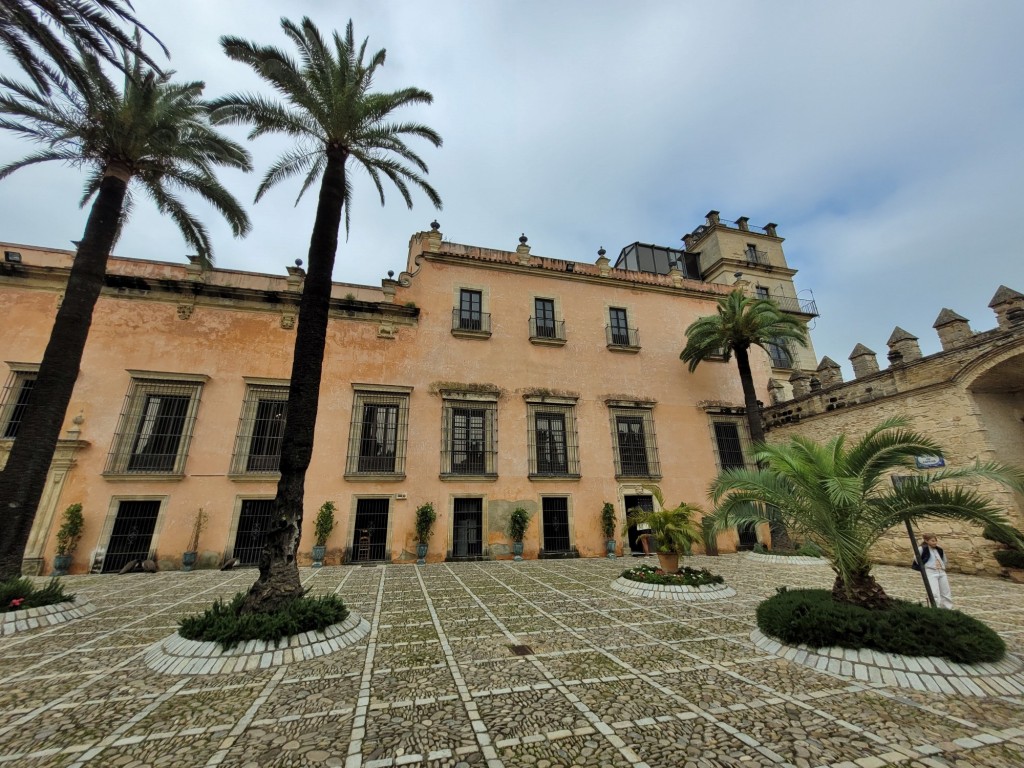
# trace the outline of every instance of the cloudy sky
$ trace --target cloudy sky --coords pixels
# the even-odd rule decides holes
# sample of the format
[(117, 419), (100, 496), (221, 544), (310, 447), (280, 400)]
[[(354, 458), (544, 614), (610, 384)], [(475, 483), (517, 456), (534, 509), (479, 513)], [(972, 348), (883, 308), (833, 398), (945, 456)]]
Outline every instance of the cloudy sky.
[[(535, 254), (591, 262), (602, 245), (613, 255), (636, 240), (675, 247), (714, 208), (728, 220), (747, 215), (754, 224), (777, 222), (802, 295), (815, 297), (822, 315), (814, 326), (815, 349), (851, 370), (846, 356), (859, 341), (876, 350), (883, 365), (888, 336), (897, 324), (919, 336), (925, 354), (940, 349), (931, 326), (941, 307), (952, 307), (981, 331), (995, 325), (987, 304), (1000, 283), (1024, 292), (1024, 238), (1017, 231), (1024, 199), (1024, 45), (1024, 2), (753, 2), (471, 1), (449, 2), (298, 0), (135, 0), (138, 15), (172, 50), (171, 67), (183, 78), (205, 80), (209, 96), (263, 87), (246, 68), (223, 57), (217, 41), (222, 33), (287, 46), (278, 26), (283, 6), (292, 20), (309, 15), (323, 30), (340, 29), (352, 18), (357, 36), (389, 51), (378, 88), (418, 86), (434, 93), (435, 104), (403, 116), (431, 124), (445, 138), (442, 149), (421, 147), (445, 209), (437, 213), (421, 194), (409, 212), (396, 192), (382, 209), (368, 177), (357, 177), (350, 238), (339, 249), (335, 280), (376, 285), (389, 269), (403, 269), (409, 236), (437, 217), (448, 240), (511, 250), (525, 231)], [(293, 207), (299, 183), (286, 183), (252, 206), (258, 173), (224, 175), (225, 183), (250, 206), (254, 232), (240, 242), (207, 210), (204, 217), (215, 236), (217, 262), (221, 267), (276, 272), (306, 254), (316, 194)], [(83, 176), (73, 168), (24, 169), (0, 184), (0, 240), (64, 248), (81, 236), (86, 213), (76, 208)], [(174, 228), (142, 200), (116, 251), (122, 255), (181, 262), (187, 249)], [(250, 145), (257, 169), (265, 169), (287, 142), (265, 137)], [(32, 150), (13, 137), (0, 134), (0, 163)]]

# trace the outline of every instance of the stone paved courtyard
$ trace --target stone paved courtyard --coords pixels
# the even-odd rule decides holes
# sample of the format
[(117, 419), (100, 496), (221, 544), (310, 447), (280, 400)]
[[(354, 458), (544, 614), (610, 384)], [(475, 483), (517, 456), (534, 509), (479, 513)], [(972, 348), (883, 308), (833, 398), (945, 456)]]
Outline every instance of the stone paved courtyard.
[[(978, 698), (927, 694), (833, 677), (759, 652), (749, 640), (756, 603), (780, 586), (830, 586), (829, 569), (756, 563), (733, 555), (687, 560), (722, 574), (738, 594), (730, 600), (702, 603), (642, 601), (612, 590), (609, 583), (633, 560), (569, 560), (303, 569), (303, 579), (314, 594), (337, 592), (372, 624), (370, 638), (329, 656), (244, 675), (178, 676), (153, 673), (141, 662), (148, 647), (175, 631), (177, 618), (247, 587), (256, 575), (252, 570), (69, 577), (65, 585), (97, 606), (97, 612), (71, 623), (0, 638), (0, 765), (35, 766), (261, 766), (532, 766), (668, 767), (757, 766), (1024, 766), (1024, 696)], [(958, 607), (994, 626), (1015, 654), (1024, 654), (1024, 586), (955, 574), (950, 577)], [(877, 575), (892, 595), (922, 600), (920, 578), (912, 570), (880, 567)]]

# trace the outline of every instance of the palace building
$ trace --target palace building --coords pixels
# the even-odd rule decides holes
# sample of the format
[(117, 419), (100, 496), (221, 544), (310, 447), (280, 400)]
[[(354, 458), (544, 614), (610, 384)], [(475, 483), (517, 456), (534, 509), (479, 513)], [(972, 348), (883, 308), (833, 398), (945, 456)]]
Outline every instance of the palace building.
[[(533, 255), (525, 237), (510, 251), (445, 242), (437, 225), (411, 237), (407, 269), (375, 286), (334, 284), (314, 454), (307, 476), (300, 562), (309, 563), (315, 510), (328, 499), (338, 507), (338, 523), (327, 545), (327, 563), (412, 561), (415, 557), (414, 511), (430, 501), (439, 513), (427, 560), (510, 557), (506, 524), (510, 511), (522, 506), (533, 514), (525, 542), (525, 557), (604, 556), (601, 507), (611, 501), (622, 527), (628, 509), (653, 505), (656, 487), (668, 503), (706, 503), (706, 489), (720, 468), (746, 463), (748, 439), (736, 364), (710, 360), (691, 374), (679, 357), (689, 323), (716, 310), (716, 301), (738, 284), (806, 320), (818, 314), (813, 301), (798, 294), (774, 224), (753, 228), (745, 217), (728, 223), (713, 210), (679, 249), (636, 243), (624, 247), (614, 265), (602, 249), (593, 263)], [(62, 434), (26, 552), (25, 573), (50, 572), (61, 510), (81, 502), (87, 523), (71, 572), (115, 572), (131, 559), (154, 558), (162, 569), (178, 568), (199, 508), (211, 516), (199, 542), (199, 567), (214, 567), (231, 558), (256, 563), (274, 494), (303, 269), (290, 265), (282, 276), (112, 257)], [(8, 381), (0, 405), (0, 462), (5, 461), (25, 409), (75, 253), (6, 243), (0, 285), (5, 324), (0, 350)], [(781, 344), (770, 353), (751, 352), (757, 390), (781, 400), (793, 397), (792, 374), (811, 375), (818, 365), (812, 348), (793, 350)], [(718, 548), (724, 552), (754, 543), (752, 530), (719, 535)], [(620, 554), (636, 546), (636, 531), (618, 535)]]

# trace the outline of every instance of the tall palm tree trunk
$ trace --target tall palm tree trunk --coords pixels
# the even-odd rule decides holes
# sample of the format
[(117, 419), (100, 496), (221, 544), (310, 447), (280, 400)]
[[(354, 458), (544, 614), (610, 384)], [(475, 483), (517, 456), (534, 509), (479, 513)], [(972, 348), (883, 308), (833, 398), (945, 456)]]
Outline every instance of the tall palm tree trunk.
[(103, 286), (107, 261), (115, 239), (130, 176), (126, 169), (108, 169), (89, 214), (84, 235), (74, 260), (61, 306), (57, 313), (32, 393), (31, 403), (26, 411), (0, 481), (0, 580), (20, 575), (25, 549), (79, 370), (95, 306)]
[(743, 394), (748, 428), (752, 442), (757, 443), (764, 442), (764, 434), (761, 417), (749, 361), (748, 347), (736, 345), (733, 349), (739, 373)]
[(332, 279), (344, 198), (346, 156), (340, 148), (329, 148), (308, 255), (308, 268), (301, 297), (289, 392), (287, 417), (283, 434), (280, 467), (281, 474), (273, 509), (274, 529), (269, 532), (260, 558), (258, 579), (251, 587), (243, 607), (245, 613), (274, 612), (303, 594), (295, 556), (300, 537), (303, 517), (304, 480), (312, 455), (327, 331)]

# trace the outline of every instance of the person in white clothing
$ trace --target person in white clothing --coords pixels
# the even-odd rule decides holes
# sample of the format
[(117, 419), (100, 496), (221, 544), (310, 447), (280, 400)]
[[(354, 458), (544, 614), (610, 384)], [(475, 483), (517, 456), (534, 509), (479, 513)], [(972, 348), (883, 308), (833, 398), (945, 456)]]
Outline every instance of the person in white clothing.
[(920, 554), (920, 560), (930, 583), (932, 593), (938, 608), (953, 609), (953, 604), (947, 573), (947, 560), (943, 550), (938, 544), (937, 536), (933, 534), (924, 534)]

